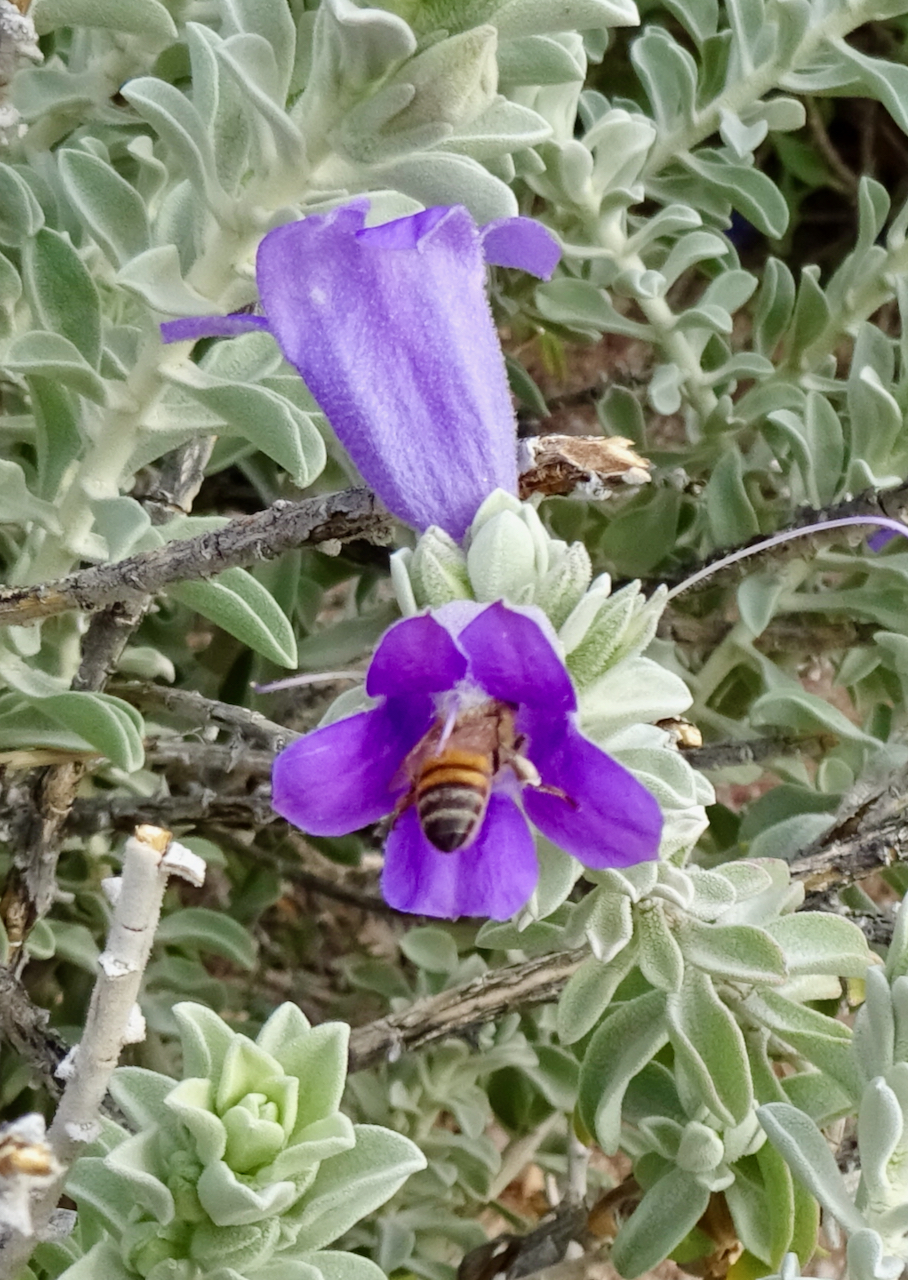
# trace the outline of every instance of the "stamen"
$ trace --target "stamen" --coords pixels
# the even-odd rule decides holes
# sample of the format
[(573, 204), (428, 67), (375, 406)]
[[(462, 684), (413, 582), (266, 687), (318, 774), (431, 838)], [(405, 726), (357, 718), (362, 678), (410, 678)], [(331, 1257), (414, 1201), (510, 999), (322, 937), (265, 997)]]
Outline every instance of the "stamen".
[(252, 683), (251, 687), (255, 693), (262, 694), (289, 688), (310, 685), (338, 680), (363, 681), (366, 675), (365, 671), (330, 671), (317, 673), (306, 673), (263, 684)]
[(823, 521), (797, 528), (783, 531), (759, 542), (737, 550), (715, 561), (701, 569), (668, 592), (666, 599), (670, 600), (728, 566), (773, 547), (818, 532), (857, 525), (866, 525), (888, 530), (908, 538), (908, 526), (899, 521), (881, 516), (851, 516), (832, 520)]

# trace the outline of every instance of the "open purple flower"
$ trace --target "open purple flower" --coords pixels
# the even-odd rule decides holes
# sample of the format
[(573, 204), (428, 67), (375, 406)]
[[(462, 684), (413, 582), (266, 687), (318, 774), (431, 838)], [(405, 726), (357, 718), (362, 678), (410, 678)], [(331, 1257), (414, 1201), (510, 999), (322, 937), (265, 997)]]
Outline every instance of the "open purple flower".
[(382, 888), (388, 903), (401, 910), (432, 916), (480, 915), (506, 920), (528, 900), (539, 878), (535, 847), (528, 820), (554, 843), (593, 869), (625, 866), (656, 857), (662, 821), (656, 800), (628, 771), (582, 735), (576, 725), (576, 697), (568, 673), (550, 641), (544, 615), (496, 604), (457, 602), (395, 624), (381, 640), (366, 677), (366, 692), (381, 700), (375, 707), (308, 733), (276, 757), (273, 775), (273, 805), (280, 814), (311, 835), (342, 835), (389, 817)]
[(539, 223), (520, 217), (496, 221), (480, 229), (463, 206), (437, 207), (377, 227), (365, 228), (368, 200), (360, 199), (328, 213), (281, 226), (263, 238), (257, 256), (257, 281), (266, 318), (234, 315), (176, 320), (161, 326), (165, 341), (234, 335), (257, 327), (271, 330), (287, 360), (296, 367), (364, 478), (394, 514), (420, 531), (435, 523), (460, 539), (482, 501), (497, 487), (516, 493), (515, 423), (501, 350), (486, 294), (486, 262), (520, 268), (548, 279), (560, 254), (552, 236)]

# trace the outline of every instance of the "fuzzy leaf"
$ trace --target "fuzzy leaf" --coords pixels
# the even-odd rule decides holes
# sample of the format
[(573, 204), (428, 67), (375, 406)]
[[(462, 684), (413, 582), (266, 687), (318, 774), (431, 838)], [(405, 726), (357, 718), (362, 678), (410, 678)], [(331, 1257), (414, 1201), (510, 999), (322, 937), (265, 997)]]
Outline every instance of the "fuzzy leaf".
[(181, 603), (194, 610), (276, 664), (290, 668), (297, 666), (296, 641), (290, 622), (266, 588), (243, 569), (232, 568), (207, 581), (195, 581), (171, 584), (167, 592)]

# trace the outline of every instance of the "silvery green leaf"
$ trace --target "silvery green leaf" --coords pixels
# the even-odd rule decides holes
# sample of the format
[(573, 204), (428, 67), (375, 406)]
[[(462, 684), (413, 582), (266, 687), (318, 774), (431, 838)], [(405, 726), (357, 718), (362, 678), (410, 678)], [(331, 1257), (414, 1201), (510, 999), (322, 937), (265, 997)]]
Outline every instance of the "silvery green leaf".
[(896, 1062), (908, 1062), (908, 979), (904, 976), (898, 976), (892, 981), (891, 994), (892, 1004), (895, 1020), (895, 1034), (894, 1055)]
[(266, 40), (272, 49), (278, 74), (273, 86), (275, 100), (282, 101), (286, 96), (293, 67), (296, 42), (296, 28), (290, 11), (281, 5), (275, 5), (268, 0), (226, 0), (222, 7), (224, 35), (243, 32), (256, 35)]
[(675, 992), (680, 989), (684, 974), (684, 956), (668, 925), (661, 907), (656, 903), (647, 903), (638, 907), (635, 913), (635, 935), (638, 945), (638, 965), (643, 975), (652, 986), (667, 992)]
[(452, 974), (458, 963), (457, 947), (451, 935), (443, 929), (433, 926), (427, 926), (408, 930), (400, 939), (400, 947), (404, 955), (414, 964), (432, 973)]
[(370, 84), (380, 81), (393, 69), (413, 54), (417, 46), (416, 38), (405, 21), (396, 15), (381, 9), (361, 9), (350, 0), (327, 0), (320, 7), (316, 16), (310, 70), (304, 93), (294, 109), (294, 118), (307, 124), (306, 134), (313, 133), (313, 125), (324, 124), (324, 116), (336, 116), (339, 106), (359, 96)]
[(4, 522), (26, 524), (31, 521), (54, 533), (60, 533), (59, 515), (55, 504), (43, 501), (29, 491), (22, 468), (16, 462), (0, 459), (0, 509), (3, 513)]
[(679, 366), (673, 362), (659, 365), (654, 369), (647, 393), (650, 404), (660, 414), (668, 415), (678, 412), (682, 402), (683, 373)]
[(91, 503), (95, 532), (105, 540), (110, 560), (119, 560), (132, 553), (150, 528), (150, 520), (147, 510), (135, 499), (125, 494), (115, 498), (97, 499)]
[(668, 130), (693, 119), (696, 108), (697, 84), (697, 68), (693, 57), (661, 26), (653, 25), (645, 28), (643, 34), (631, 45), (631, 58), (652, 105), (655, 119), (661, 129)]
[[(486, 20), (494, 23), (502, 37), (531, 35), (619, 26), (636, 26), (640, 20), (637, 10), (631, 0), (568, 0), (554, 7), (545, 0), (490, 0), (486, 9)], [(450, 0), (456, 13), (461, 7), (459, 0)]]
[(297, 667), (297, 646), (292, 626), (272, 595), (248, 572), (239, 568), (230, 568), (213, 579), (173, 583), (168, 588), (168, 594), (189, 608), (198, 612), (274, 663), (289, 668)]
[(591, 338), (598, 339), (604, 331), (652, 342), (653, 335), (649, 326), (621, 315), (606, 295), (590, 281), (560, 278), (541, 285), (536, 291), (536, 302), (543, 317), (557, 323), (563, 324)]
[(73, 344), (60, 334), (39, 330), (33, 330), (15, 339), (8, 349), (4, 361), (4, 366), (8, 371), (26, 376), (39, 375), (54, 379), (95, 403), (103, 405), (107, 403), (107, 390), (104, 382)]
[(679, 1167), (694, 1175), (704, 1174), (716, 1169), (724, 1157), (724, 1145), (718, 1134), (708, 1126), (696, 1121), (690, 1121), (683, 1131), (676, 1158)]
[(826, 913), (803, 911), (766, 924), (766, 932), (782, 947), (790, 975), (794, 976), (802, 974), (833, 974), (840, 977), (864, 977), (874, 960), (863, 934), (856, 924), (842, 917)]
[(757, 1114), (770, 1140), (785, 1159), (794, 1173), (808, 1188), (830, 1214), (850, 1233), (860, 1230), (866, 1224), (852, 1202), (827, 1141), (811, 1119), (787, 1103), (770, 1103), (758, 1108)]
[[(734, 1225), (735, 1233), (745, 1249), (763, 1264), (761, 1271), (770, 1264), (771, 1252), (770, 1231), (779, 1227), (779, 1222), (770, 1222), (765, 1188), (757, 1178), (747, 1176), (742, 1168), (736, 1168), (734, 1182), (724, 1192)], [(789, 1204), (787, 1215), (783, 1211), (782, 1226), (788, 1226), (791, 1209)], [(790, 1188), (791, 1184), (791, 1175), (781, 1158), (777, 1156), (778, 1161), (787, 1174)]]
[(197, 111), (188, 98), (168, 82), (150, 77), (138, 77), (124, 85), (122, 93), (140, 116), (150, 124), (175, 155), (184, 173), (195, 189), (201, 193), (212, 208), (221, 210), (225, 205), (225, 198), (217, 179), (211, 140)]
[(785, 1078), (782, 1082), (782, 1091), (787, 1100), (810, 1116), (818, 1125), (826, 1125), (835, 1120), (855, 1114), (853, 1098), (820, 1070), (798, 1072)]
[(525, 588), (535, 582), (536, 574), (535, 569), (536, 549), (532, 534), (520, 516), (509, 511), (503, 511), (484, 523), (472, 537), (467, 556), (467, 570), (475, 598), (483, 602), (504, 599), (515, 600)]
[(230, 960), (240, 968), (251, 969), (255, 964), (257, 949), (254, 940), (246, 928), (225, 913), (201, 907), (186, 907), (165, 917), (156, 931), (156, 943), (188, 948), (218, 955)]
[(113, 265), (121, 266), (147, 249), (150, 243), (150, 235), (145, 205), (136, 190), (109, 165), (83, 149), (68, 148), (59, 153), (59, 168), (65, 191), (76, 210), (87, 232), (101, 247)]
[(661, 272), (649, 269), (641, 269), (635, 267), (619, 272), (611, 283), (612, 292), (619, 296), (641, 300), (647, 300), (662, 297), (667, 290), (667, 283)]
[[(679, 315), (675, 328), (679, 332), (692, 335), (692, 340), (699, 342), (704, 341), (704, 335), (713, 334), (730, 334), (734, 326), (730, 313), (724, 308), (708, 303), (701, 303), (687, 309)], [(725, 372), (731, 360), (723, 364), (712, 376), (714, 382), (725, 376)], [(765, 377), (766, 365), (760, 359), (760, 368)], [(746, 356), (750, 353), (740, 353)]]
[[(369, 1258), (349, 1252), (326, 1250), (319, 1250), (303, 1260), (309, 1262), (325, 1280), (385, 1280), (385, 1271)], [(283, 1270), (288, 1265), (282, 1261), (278, 1261), (273, 1264), (273, 1280), (303, 1280), (302, 1276), (298, 1277), (291, 1275), (284, 1276)], [(255, 1280), (271, 1280), (266, 1270), (257, 1272)]]
[(162, 47), (177, 38), (177, 30), (173, 20), (164, 5), (157, 0), (106, 0), (37, 0), (30, 14), (39, 33), (43, 34), (60, 27), (72, 26), (76, 27), (105, 28), (112, 31), (143, 37), (152, 44)]
[(196, 316), (210, 314), (212, 304), (189, 286), (183, 279), (178, 249), (174, 244), (164, 244), (147, 250), (128, 261), (117, 273), (117, 282), (130, 291), (135, 293), (154, 310), (175, 317)]
[(638, 183), (648, 154), (656, 138), (656, 130), (650, 122), (641, 116), (633, 116), (621, 109), (615, 109), (602, 116), (583, 138), (584, 143), (594, 154), (594, 168), (590, 183), (600, 197), (610, 193), (620, 198), (621, 203), (636, 204), (641, 197), (634, 191), (634, 184)]
[(602, 1149), (607, 1153), (617, 1152), (620, 1142), (622, 1101), (630, 1081), (655, 1055), (668, 1040), (668, 1030), (665, 1020), (666, 995), (660, 991), (652, 991), (625, 1002), (610, 1011), (590, 1042), (582, 1065), (578, 1103), (583, 1121), (589, 1131), (595, 1133)]
[(885, 974), (890, 983), (894, 983), (897, 978), (908, 974), (908, 907), (901, 906), (896, 913), (892, 936), (885, 962)]
[(148, 1128), (160, 1122), (165, 1099), (174, 1087), (175, 1081), (154, 1071), (134, 1066), (125, 1066), (117, 1069), (111, 1078), (110, 1091), (120, 1109), (136, 1128)]
[(555, 84), (584, 79), (586, 68), (562, 42), (548, 35), (519, 35), (512, 38), (501, 38), (498, 49), (499, 82), (508, 85), (540, 85)]
[(882, 1076), (869, 1081), (862, 1094), (858, 1116), (857, 1134), (861, 1165), (861, 1185), (859, 1204), (870, 1217), (870, 1222), (874, 1221), (874, 1207), (891, 1203), (898, 1192), (892, 1181), (898, 1176), (898, 1163), (890, 1167), (901, 1146), (905, 1119), (898, 1097)]
[(723, 193), (733, 207), (769, 237), (777, 239), (783, 235), (788, 223), (789, 212), (787, 203), (776, 185), (762, 172), (739, 161), (733, 161), (718, 151), (711, 151), (705, 148), (686, 156), (685, 164), (709, 183), (711, 187)]
[(831, 308), (824, 292), (818, 281), (819, 269), (812, 264), (803, 268), (798, 288), (789, 342), (790, 348), (796, 352), (804, 349), (823, 332), (831, 317)]
[(35, 704), (40, 712), (65, 729), (79, 735), (88, 746), (129, 773), (141, 768), (144, 758), (143, 739), (144, 723), (137, 710), (121, 700), (108, 694), (69, 690), (58, 681), (36, 668), (28, 666), (12, 653), (2, 653), (0, 657), (0, 674), (10, 687)]
[(582, 871), (579, 863), (542, 836), (537, 841), (537, 855), (539, 862), (539, 879), (526, 909), (535, 919), (544, 919), (552, 914), (566, 900)]
[[(586, 733), (600, 742), (626, 725), (680, 715), (690, 707), (692, 700), (690, 691), (682, 679), (648, 658), (634, 657), (617, 663), (592, 682), (582, 684), (579, 691), (580, 714)], [(568, 660), (573, 675), (575, 666)]]
[(426, 1167), (426, 1160), (419, 1148), (403, 1136), (377, 1126), (355, 1125), (356, 1146), (323, 1163), (312, 1186), (303, 1199), (301, 1208), (285, 1215), (290, 1229), (297, 1232), (297, 1246), (305, 1250), (319, 1249), (335, 1240), (352, 1226), (390, 1198), (410, 1174)]
[(780, 945), (762, 929), (743, 924), (705, 924), (691, 917), (678, 922), (676, 937), (687, 964), (694, 965), (718, 978), (762, 985), (779, 985), (785, 981), (787, 974), (785, 953)]
[(756, 701), (751, 710), (751, 721), (756, 727), (773, 726), (783, 728), (802, 734), (821, 732), (831, 732), (839, 737), (876, 746), (877, 740), (866, 734), (826, 700), (803, 691), (793, 692), (787, 688), (768, 692)]
[(229, 194), (236, 194), (248, 172), (250, 150), (254, 141), (252, 113), (248, 108), (244, 94), (230, 74), (221, 75), (221, 65), (215, 49), (222, 43), (219, 36), (209, 28), (190, 21), (185, 28), (191, 63), (193, 103), (200, 117), (210, 132), (218, 179)]
[(420, 201), (427, 206), (460, 203), (467, 207), (477, 222), (481, 224), (497, 219), (515, 216), (518, 212), (516, 198), (510, 188), (470, 157), (435, 151), (428, 153), (405, 156), (378, 168), (376, 175), (382, 182)]
[(748, 996), (746, 1004), (751, 1016), (828, 1075), (854, 1099), (859, 1098), (862, 1090), (862, 1081), (851, 1051), (851, 1031), (841, 1023), (790, 999), (778, 992), (764, 989), (758, 994)]
[(730, 445), (723, 453), (713, 470), (705, 491), (705, 503), (714, 540), (718, 547), (732, 546), (745, 542), (760, 531), (756, 514), (744, 483), (744, 465), (742, 457), (737, 447)]
[(438, 143), (441, 150), (454, 150), (480, 160), (493, 158), (507, 152), (537, 144), (551, 134), (551, 127), (537, 112), (509, 101), (499, 94), (480, 115), (468, 123), (458, 125), (453, 136)]
[(877, 1231), (866, 1228), (852, 1232), (847, 1243), (847, 1260), (848, 1274), (851, 1280), (898, 1280), (904, 1269), (904, 1260), (902, 1256), (893, 1256), (885, 1254), (883, 1241)]
[(758, 118), (746, 125), (740, 116), (722, 108), (721, 115), (720, 135), (725, 143), (740, 160), (746, 160), (756, 149), (768, 134), (768, 124), (766, 120)]
[(269, 141), (277, 153), (280, 163), (291, 166), (295, 169), (303, 167), (307, 161), (305, 140), (297, 125), (283, 109), (283, 95), (276, 99), (280, 83), (275, 55), (271, 45), (264, 37), (243, 33), (215, 43), (214, 48), (219, 62), (233, 80), (247, 107), (254, 110), (267, 130)]
[(686, 271), (692, 266), (701, 261), (725, 257), (730, 252), (730, 246), (726, 240), (712, 232), (692, 230), (678, 239), (672, 247), (666, 260), (659, 268), (669, 287)]
[(876, 371), (867, 364), (848, 380), (848, 403), (852, 455), (860, 456), (873, 471), (885, 475), (891, 474), (892, 465), (892, 451), (903, 429), (903, 412), (893, 396), (882, 384)]
[(601, 887), (592, 897), (592, 905), (584, 917), (583, 930), (594, 956), (603, 965), (609, 964), (632, 939), (634, 930), (631, 900), (626, 894), (611, 892)]
[[(710, 871), (697, 867), (688, 868), (687, 873), (691, 879), (698, 897), (702, 893), (707, 902), (715, 901), (718, 908), (717, 917), (732, 903), (725, 904), (726, 886), (730, 886), (733, 896), (732, 901), (745, 899), (770, 888), (773, 882), (769, 873), (762, 865), (749, 861), (741, 860), (722, 867), (721, 871), (714, 870)], [(697, 910), (702, 919), (711, 918), (701, 911)]]
[(744, 1039), (738, 1024), (717, 994), (709, 977), (698, 969), (687, 967), (681, 991), (667, 997), (666, 1011), (671, 1042), (705, 1105), (722, 1121), (729, 1124), (741, 1123), (753, 1105), (752, 1083)]
[(630, 1280), (649, 1271), (663, 1261), (696, 1224), (706, 1209), (710, 1196), (708, 1188), (694, 1179), (684, 1169), (672, 1169), (647, 1190), (633, 1214), (620, 1228), (611, 1250), (611, 1260), (618, 1273)]
[(803, 884), (792, 883), (786, 863), (779, 859), (764, 859), (757, 863), (751, 860), (724, 864), (721, 873), (730, 879), (738, 892), (738, 900), (735, 905), (722, 912), (717, 921), (723, 924), (739, 923), (760, 925), (798, 908), (804, 897)]
[(778, 574), (758, 573), (746, 578), (739, 586), (737, 592), (737, 601), (741, 620), (754, 637), (761, 635), (773, 617), (776, 604), (786, 585), (784, 577)]
[(76, 1161), (67, 1180), (67, 1193), (81, 1205), (86, 1204), (99, 1217), (107, 1229), (118, 1234), (128, 1225), (130, 1205), (128, 1199), (124, 1198), (122, 1179), (112, 1170), (107, 1167), (103, 1158), (98, 1156), (85, 1156)]
[(44, 226), (24, 246), (22, 279), (38, 325), (63, 336), (75, 346), (90, 365), (98, 367), (101, 345), (101, 320), (99, 295), (92, 277), (67, 237)]

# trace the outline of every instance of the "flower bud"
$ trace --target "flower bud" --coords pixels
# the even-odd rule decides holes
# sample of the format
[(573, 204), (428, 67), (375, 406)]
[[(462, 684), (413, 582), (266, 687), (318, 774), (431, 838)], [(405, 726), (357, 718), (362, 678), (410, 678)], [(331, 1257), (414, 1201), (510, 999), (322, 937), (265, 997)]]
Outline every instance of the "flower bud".
[(582, 543), (577, 542), (568, 546), (552, 547), (552, 564), (536, 589), (535, 601), (551, 620), (556, 629), (562, 626), (581, 600), (590, 584), (592, 570), (589, 555)]
[(455, 600), (472, 598), (466, 558), (456, 542), (438, 526), (431, 526), (420, 539), (409, 562), (408, 571), (414, 597), (418, 607), (437, 607)]
[(467, 568), (476, 599), (485, 602), (500, 600), (527, 602), (536, 580), (536, 545), (532, 534), (519, 514), (505, 510), (484, 523), (473, 539), (467, 555)]

